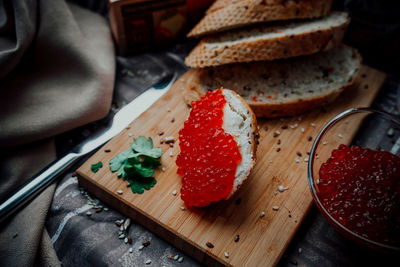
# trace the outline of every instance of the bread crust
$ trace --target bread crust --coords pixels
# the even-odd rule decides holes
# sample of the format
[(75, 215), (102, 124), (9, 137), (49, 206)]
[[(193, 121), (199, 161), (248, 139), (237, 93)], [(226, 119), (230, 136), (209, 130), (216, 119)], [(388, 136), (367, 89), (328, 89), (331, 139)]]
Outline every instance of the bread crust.
[(207, 43), (212, 37), (206, 37), (194, 48), (185, 60), (186, 65), (195, 68), (201, 68), (233, 63), (280, 59), (316, 53), (316, 52), (328, 50), (340, 44), (347, 29), (349, 22), (348, 17), (344, 24), (320, 30), (315, 30), (298, 34), (288, 35), (278, 37), (254, 40), (243, 41), (236, 43), (218, 46), (207, 45)]
[(246, 25), (263, 22), (280, 20), (312, 18), (323, 16), (329, 13), (332, 4), (332, 0), (320, 1), (322, 0), (307, 0), (303, 1), (293, 0), (250, 0), (238, 1), (218, 0), (209, 9), (205, 17), (189, 32), (188, 37), (197, 37), (226, 30), (240, 27)]
[[(359, 72), (359, 68), (343, 87), (333, 90), (329, 93), (308, 98), (299, 98), (295, 100), (280, 103), (256, 102), (247, 100), (247, 102), (254, 113), (256, 117), (262, 117), (271, 118), (291, 116), (297, 115), (311, 110), (319, 106), (333, 102), (343, 91), (352, 86)], [(205, 70), (201, 69), (190, 69), (190, 76), (197, 77), (189, 81), (189, 85), (185, 87), (184, 94), (183, 93), (185, 102), (189, 104), (199, 98), (206, 93), (198, 86), (200, 83)], [(357, 58), (361, 63), (362, 57), (355, 48), (353, 56)]]
[(247, 113), (251, 120), (251, 149), (252, 157), (251, 166), (248, 170), (248, 174), (242, 179), (241, 183), (237, 185), (237, 188), (233, 187), (230, 193), (226, 199), (228, 199), (237, 191), (238, 191), (241, 186), (249, 176), (256, 163), (256, 154), (258, 142), (259, 135), (258, 131), (256, 115), (255, 114), (247, 102), (238, 94), (234, 91), (229, 89), (223, 88), (223, 90), (225, 90), (229, 91), (239, 99), (246, 108), (247, 109)]

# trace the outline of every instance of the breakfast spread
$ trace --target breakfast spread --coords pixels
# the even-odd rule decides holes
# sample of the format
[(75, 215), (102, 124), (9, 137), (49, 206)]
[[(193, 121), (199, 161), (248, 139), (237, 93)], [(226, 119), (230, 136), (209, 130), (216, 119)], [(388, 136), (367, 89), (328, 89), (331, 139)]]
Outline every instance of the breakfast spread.
[(321, 167), (319, 173), (319, 179), (317, 183), (318, 191), (318, 195), (324, 207), (333, 218), (350, 230), (365, 238), (381, 243), (394, 246), (400, 246), (400, 158), (388, 152), (382, 151), (375, 151), (355, 146), (349, 147), (341, 144), (338, 149), (333, 150), (330, 158)]
[(192, 109), (189, 116), (179, 134), (179, 145), (181, 151), (176, 161), (178, 168), (178, 174), (182, 176), (181, 197), (187, 206), (203, 207), (230, 197), (239, 187), (248, 176), (255, 163), (255, 159), (257, 123), (254, 115), (249, 107), (239, 95), (227, 89), (219, 89), (207, 93), (199, 100), (192, 103)]

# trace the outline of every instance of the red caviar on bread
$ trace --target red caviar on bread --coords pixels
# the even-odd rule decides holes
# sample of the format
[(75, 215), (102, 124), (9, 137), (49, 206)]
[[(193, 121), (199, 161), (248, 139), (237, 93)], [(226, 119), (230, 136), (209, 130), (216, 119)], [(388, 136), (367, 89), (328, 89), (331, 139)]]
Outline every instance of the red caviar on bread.
[(258, 135), (255, 116), (249, 107), (239, 95), (230, 90), (221, 88), (207, 93), (200, 99), (192, 103), (192, 109), (179, 134), (180, 153), (177, 158), (178, 174), (182, 176), (181, 198), (187, 206), (203, 207), (230, 197), (240, 186), (248, 176), (255, 163), (256, 140)]

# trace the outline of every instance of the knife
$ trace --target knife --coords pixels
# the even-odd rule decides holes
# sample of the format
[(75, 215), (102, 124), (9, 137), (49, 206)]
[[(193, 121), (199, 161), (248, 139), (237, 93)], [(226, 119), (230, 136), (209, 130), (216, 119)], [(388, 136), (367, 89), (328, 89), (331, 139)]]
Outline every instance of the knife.
[(101, 131), (72, 149), (72, 151), (63, 157), (47, 167), (35, 176), (4, 202), (0, 206), (0, 223), (2, 223), (19, 209), (42, 191), (59, 177), (67, 168), (72, 166), (78, 160), (83, 156), (88, 154), (107, 142), (119, 133), (153, 104), (158, 99), (167, 92), (177, 78), (177, 73), (172, 74), (168, 74), (162, 78), (154, 85), (122, 108), (115, 114), (107, 128)]

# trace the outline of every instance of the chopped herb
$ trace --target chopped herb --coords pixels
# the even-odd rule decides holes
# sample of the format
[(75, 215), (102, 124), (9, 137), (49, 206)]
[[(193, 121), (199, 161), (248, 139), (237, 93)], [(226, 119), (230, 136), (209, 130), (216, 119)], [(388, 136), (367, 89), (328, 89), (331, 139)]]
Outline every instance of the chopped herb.
[(143, 136), (140, 136), (133, 141), (135, 143), (131, 144), (131, 148), (122, 152), (109, 161), (111, 172), (117, 172), (117, 176), (122, 178), (128, 181), (133, 193), (143, 194), (144, 190), (148, 190), (155, 185), (157, 181), (153, 176), (155, 171), (153, 169), (161, 164), (159, 160), (162, 154), (162, 148), (153, 148), (153, 142), (151, 138), (147, 138)]
[(103, 164), (100, 160), (98, 163), (94, 164), (91, 165), (91, 168), (92, 172), (96, 173), (99, 169), (103, 167)]

